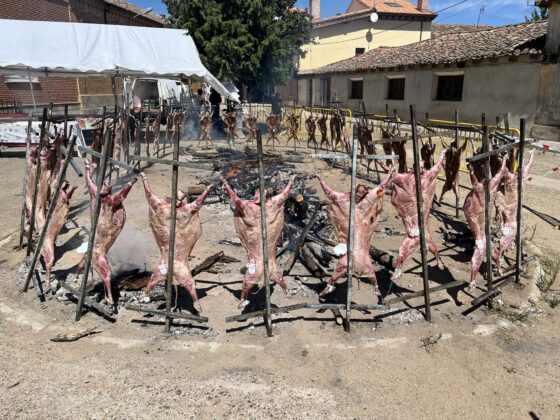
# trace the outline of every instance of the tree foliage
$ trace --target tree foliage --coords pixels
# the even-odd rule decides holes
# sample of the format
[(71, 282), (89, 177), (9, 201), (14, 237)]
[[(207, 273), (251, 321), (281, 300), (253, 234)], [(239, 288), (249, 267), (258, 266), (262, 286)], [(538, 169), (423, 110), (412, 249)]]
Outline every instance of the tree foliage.
[(301, 55), (301, 46), (310, 42), (310, 34), (311, 28), (310, 17), (307, 13), (294, 8), (296, 0), (163, 0), (169, 11), (171, 25), (176, 28), (187, 29), (195, 41), (203, 62), (211, 72), (221, 78), (229, 77), (239, 85), (262, 87), (268, 84), (283, 84), (294, 72), (294, 56)]
[(530, 16), (525, 16), (525, 21), (528, 22), (536, 21), (540, 21), (548, 19), (549, 13), (549, 12), (548, 8), (542, 7), (535, 7), (532, 12)]

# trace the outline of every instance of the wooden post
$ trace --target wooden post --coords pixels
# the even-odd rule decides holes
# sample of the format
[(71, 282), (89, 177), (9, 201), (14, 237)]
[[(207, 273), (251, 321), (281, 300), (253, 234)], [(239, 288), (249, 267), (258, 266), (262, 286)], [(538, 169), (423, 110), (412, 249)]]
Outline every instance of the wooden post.
[(43, 111), (42, 123), (40, 132), (39, 145), (37, 151), (37, 156), (36, 177), (34, 185), (31, 214), (30, 216), (28, 236), (27, 237), (27, 246), (26, 255), (30, 256), (32, 248), (32, 243), (33, 233), (35, 226), (35, 215), (37, 208), (37, 200), (39, 181), (41, 171), (41, 167), (40, 156), (42, 150), (43, 144), (43, 138), (45, 135), (48, 110), (46, 107), (42, 109)]
[(262, 136), (262, 132), (257, 129), (257, 151), (259, 171), (259, 190), (260, 194), (261, 230), (263, 249), (263, 263), (265, 286), (266, 312), (264, 319), (268, 337), (273, 337), (272, 325), (270, 280), (269, 273), (269, 261), (268, 238), (267, 226), (266, 207), (266, 193), (264, 175)]
[[(491, 206), (490, 183), (491, 179), (490, 166), (490, 159), (488, 156), (484, 161), (485, 193), (485, 230), (486, 252), (486, 263), (487, 285), (487, 289), (491, 291), (493, 284), (492, 261), (491, 221)], [(485, 114), (482, 114), (482, 128), (483, 132), (482, 139), (483, 152), (486, 153), (490, 151), (489, 147), (488, 130), (486, 123), (486, 118)]]
[(68, 104), (65, 104), (64, 109), (64, 136), (65, 140), (68, 140)]
[(414, 161), (414, 168), (416, 192), (418, 220), (418, 224), (420, 237), (420, 246), (422, 266), (422, 270), (425, 304), (425, 316), (427, 321), (431, 322), (430, 294), (428, 273), (427, 260), (427, 253), (425, 229), (424, 218), (424, 210), (423, 206), (424, 202), (423, 198), (421, 182), (419, 148), (417, 135), (416, 110), (414, 105), (410, 105), (412, 138)]
[[(174, 270), (175, 249), (176, 235), (176, 205), (178, 185), (178, 175), (179, 167), (174, 164), (172, 168), (171, 207), (169, 241), (169, 248), (167, 274), (166, 285), (166, 293), (167, 297), (166, 302), (166, 311), (168, 315), (171, 311), (171, 307)], [(173, 152), (173, 161), (179, 161), (179, 151), (180, 127), (177, 127), (176, 135), (174, 139)], [(165, 329), (166, 333), (169, 333), (173, 319), (172, 316), (166, 315)]]
[[(90, 234), (88, 242), (88, 248), (86, 256), (86, 260), (83, 277), (80, 289), (80, 293), (75, 318), (76, 322), (81, 319), (86, 293), (87, 283), (91, 267), (93, 250), (95, 242), (97, 228), (101, 207), (101, 191), (105, 177), (110, 150), (110, 146), (112, 143), (111, 139), (104, 137), (105, 141), (102, 159), (98, 168), (97, 185), (97, 192), (94, 209), (92, 216), (92, 221)], [(114, 115), (117, 116), (117, 106), (115, 106)]]
[(26, 151), (24, 167), (23, 187), (22, 198), (22, 206), (20, 223), (19, 242), (19, 247), (20, 251), (23, 247), (23, 240), (25, 232), (26, 214), (26, 201), (27, 191), (28, 173), (30, 169), (28, 165), (29, 156), (31, 148), (31, 138), (32, 122), (32, 118), (30, 115), (28, 122), (26, 141)]
[(524, 178), (523, 180), (524, 162), (525, 136), (526, 124), (525, 118), (520, 119), (520, 145), (519, 152), (518, 177), (518, 192), (517, 215), (516, 250), (515, 277), (515, 282), (520, 283), (521, 266), (522, 260), (522, 243), (521, 239), (522, 233), (522, 219), (523, 197), (523, 186)]
[(354, 239), (355, 223), (356, 190), (357, 158), (356, 136), (352, 132), (352, 168), (351, 183), (350, 198), (349, 221), (349, 233), (347, 247), (347, 259), (348, 263), (347, 270), (347, 291), (346, 314), (345, 325), (344, 327), (346, 332), (350, 332), (351, 309), (352, 297), (353, 264)]

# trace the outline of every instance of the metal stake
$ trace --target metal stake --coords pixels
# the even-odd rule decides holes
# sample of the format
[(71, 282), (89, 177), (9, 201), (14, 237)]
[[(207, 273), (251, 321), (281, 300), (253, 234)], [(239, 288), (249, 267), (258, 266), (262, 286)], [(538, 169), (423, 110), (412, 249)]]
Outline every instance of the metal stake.
[(520, 144), (519, 153), (518, 176), (518, 192), (517, 215), (516, 250), (515, 277), (515, 282), (519, 284), (520, 280), (522, 257), (521, 231), (522, 225), (522, 205), (523, 201), (524, 163), (525, 135), (525, 127), (526, 121), (524, 117), (520, 121)]
[[(93, 249), (95, 242), (97, 228), (101, 207), (101, 191), (105, 177), (110, 150), (110, 146), (113, 142), (104, 136), (105, 141), (103, 155), (98, 169), (97, 186), (97, 192), (94, 209), (92, 216), (92, 222), (89, 240), (88, 241), (88, 248), (82, 281), (80, 289), (80, 293), (75, 318), (76, 322), (81, 319), (86, 294), (87, 282), (91, 268)], [(115, 104), (114, 114), (116, 118), (117, 112), (117, 107)]]
[(413, 145), (414, 165), (416, 192), (418, 217), (418, 221), (420, 233), (420, 245), (422, 266), (422, 270), (425, 304), (425, 316), (427, 321), (431, 322), (430, 294), (428, 273), (426, 239), (425, 233), (423, 200), (421, 180), (419, 151), (417, 133), (416, 112), (415, 105), (411, 105), (410, 108), (411, 118), (412, 140)]
[(28, 122), (26, 141), (26, 151), (24, 169), (23, 187), (22, 198), (22, 207), (20, 223), (19, 244), (19, 249), (23, 249), (23, 241), (25, 230), (25, 226), (26, 198), (27, 192), (28, 172), (30, 169), (28, 165), (28, 161), (30, 152), (31, 141), (32, 118), (30, 115)]
[(267, 229), (266, 206), (266, 195), (264, 175), (262, 138), (262, 132), (257, 129), (257, 149), (259, 172), (260, 207), (261, 215), (261, 232), (263, 247), (263, 262), (265, 286), (266, 312), (264, 319), (267, 331), (267, 336), (272, 337), (273, 335), (272, 329), (271, 298), (269, 271), (269, 259), (268, 244)]
[[(492, 289), (493, 285), (492, 260), (491, 223), (491, 211), (490, 182), (491, 178), (490, 167), (490, 161), (489, 157), (484, 160), (485, 194), (485, 224), (486, 258), (487, 288), (488, 290)], [(482, 114), (482, 128), (483, 132), (482, 139), (483, 153), (489, 153), (488, 129), (486, 122), (486, 118), (485, 114)]]
[[(176, 227), (176, 205), (178, 185), (178, 172), (179, 168), (177, 165), (173, 165), (172, 170), (171, 205), (169, 241), (168, 268), (166, 283), (166, 316), (165, 329), (166, 333), (170, 333), (171, 326), (173, 319), (170, 315), (171, 311), (172, 295), (174, 270)], [(180, 127), (177, 127), (176, 136), (174, 140), (173, 153), (173, 161), (179, 161), (179, 149)]]

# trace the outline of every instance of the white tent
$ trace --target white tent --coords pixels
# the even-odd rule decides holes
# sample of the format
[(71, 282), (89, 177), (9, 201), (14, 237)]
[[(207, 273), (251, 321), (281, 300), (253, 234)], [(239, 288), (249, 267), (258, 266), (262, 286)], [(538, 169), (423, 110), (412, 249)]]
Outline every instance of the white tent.
[(56, 76), (79, 77), (106, 75), (147, 76), (166, 78), (193, 77), (205, 81), (224, 97), (238, 101), (238, 97), (230, 92), (203, 66), (193, 40), (186, 30), (93, 24), (10, 20), (0, 19), (0, 34), (2, 34), (2, 46), (0, 50), (0, 73), (39, 76)]

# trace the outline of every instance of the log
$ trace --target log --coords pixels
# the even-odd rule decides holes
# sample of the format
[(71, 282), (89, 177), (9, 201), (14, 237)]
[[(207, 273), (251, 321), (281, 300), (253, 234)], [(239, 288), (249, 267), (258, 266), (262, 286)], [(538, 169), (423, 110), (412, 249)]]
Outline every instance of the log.
[(235, 258), (225, 255), (223, 251), (217, 253), (210, 256), (203, 261), (192, 270), (192, 276), (194, 277), (204, 271), (209, 270), (212, 266), (218, 262), (230, 263), (233, 262), (241, 262)]
[(310, 251), (305, 244), (301, 249), (300, 253), (300, 257), (303, 264), (313, 277), (322, 278), (329, 277), (328, 273), (321, 267), (319, 263), (315, 258), (311, 251)]

